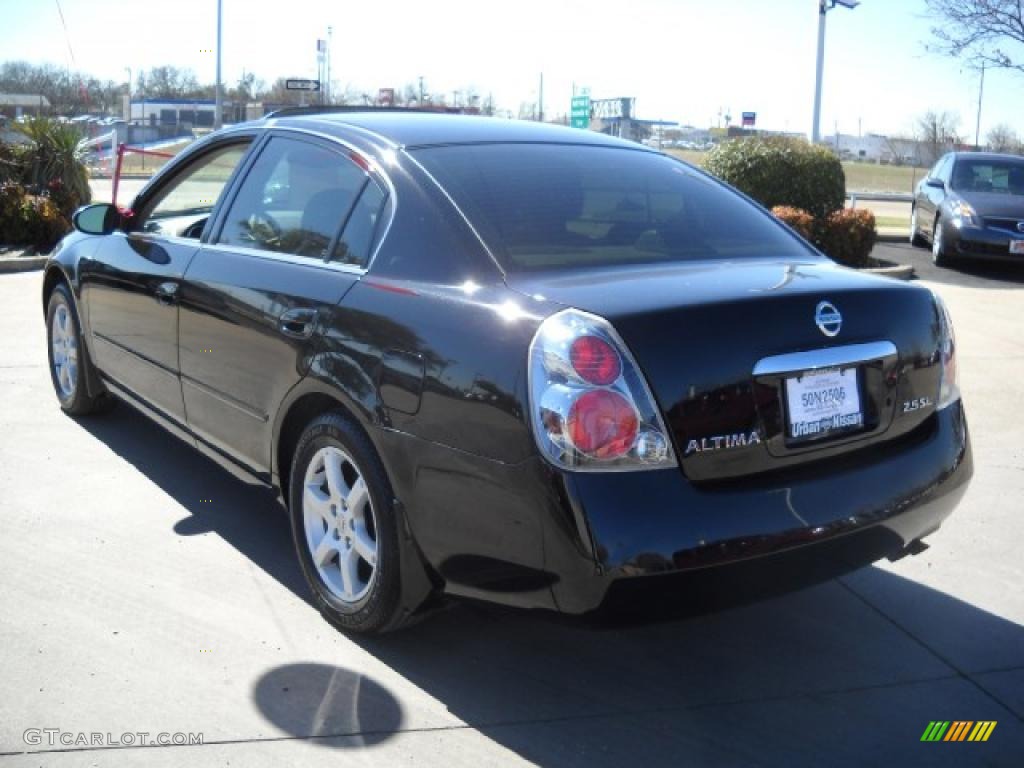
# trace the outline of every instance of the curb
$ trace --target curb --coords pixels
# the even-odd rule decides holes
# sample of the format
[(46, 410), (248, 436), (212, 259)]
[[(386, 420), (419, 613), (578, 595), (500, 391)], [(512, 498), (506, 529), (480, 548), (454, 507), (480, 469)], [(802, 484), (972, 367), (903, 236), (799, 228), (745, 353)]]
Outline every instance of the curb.
[(865, 268), (859, 271), (900, 280), (908, 281), (913, 278), (915, 274), (915, 268), (911, 265), (895, 265), (891, 266), (870, 268)]
[(895, 243), (893, 242), (903, 243), (909, 241), (909, 232), (907, 233), (878, 233), (876, 237), (876, 242)]
[(0, 258), (0, 274), (7, 273), (13, 273), (37, 270), (43, 268), (49, 258), (48, 254), (43, 256), (25, 257)]

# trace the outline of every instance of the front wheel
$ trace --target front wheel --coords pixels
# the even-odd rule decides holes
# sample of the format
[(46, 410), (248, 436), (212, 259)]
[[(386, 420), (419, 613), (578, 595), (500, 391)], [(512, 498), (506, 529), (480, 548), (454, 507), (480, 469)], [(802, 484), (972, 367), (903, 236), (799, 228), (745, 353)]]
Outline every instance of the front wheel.
[(58, 284), (52, 292), (47, 307), (48, 357), (52, 383), (62, 409), (68, 414), (79, 416), (102, 410), (110, 403), (110, 396), (105, 393), (93, 395), (88, 392), (86, 380), (91, 368), (88, 351), (82, 341), (80, 327), (71, 295), (65, 284)]
[(301, 569), (313, 593), (316, 606), (329, 622), (343, 631), (370, 634), (396, 628), (401, 590), (398, 532), (392, 491), (385, 470), (371, 443), (359, 427), (341, 413), (328, 413), (309, 423), (297, 446), (291, 472), (289, 490), (292, 531)]
[(936, 217), (933, 230), (932, 239), (932, 260), (934, 265), (938, 267), (950, 267), (952, 260), (948, 252), (945, 241), (943, 224), (940, 217)]

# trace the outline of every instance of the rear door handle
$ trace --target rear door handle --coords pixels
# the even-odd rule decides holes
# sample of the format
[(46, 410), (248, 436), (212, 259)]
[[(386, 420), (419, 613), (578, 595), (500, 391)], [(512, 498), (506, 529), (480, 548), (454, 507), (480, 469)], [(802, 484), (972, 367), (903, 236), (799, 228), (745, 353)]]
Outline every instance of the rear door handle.
[(279, 327), (281, 332), (290, 337), (300, 339), (307, 339), (312, 335), (317, 317), (317, 309), (296, 308), (287, 311), (279, 317)]
[(169, 306), (176, 303), (179, 286), (177, 282), (168, 281), (160, 284), (156, 287), (155, 292), (156, 298), (159, 303)]

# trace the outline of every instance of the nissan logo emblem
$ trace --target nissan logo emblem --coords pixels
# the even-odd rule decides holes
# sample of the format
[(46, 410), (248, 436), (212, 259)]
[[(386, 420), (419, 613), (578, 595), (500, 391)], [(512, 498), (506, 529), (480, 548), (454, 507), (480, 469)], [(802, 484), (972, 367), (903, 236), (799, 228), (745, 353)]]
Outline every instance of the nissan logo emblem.
[(827, 301), (822, 301), (817, 305), (815, 313), (815, 322), (823, 334), (829, 337), (834, 337), (839, 334), (842, 324), (842, 315), (833, 304)]
[(1024, 233), (1024, 221), (1019, 221), (1016, 226), (1017, 230), (1020, 232)]

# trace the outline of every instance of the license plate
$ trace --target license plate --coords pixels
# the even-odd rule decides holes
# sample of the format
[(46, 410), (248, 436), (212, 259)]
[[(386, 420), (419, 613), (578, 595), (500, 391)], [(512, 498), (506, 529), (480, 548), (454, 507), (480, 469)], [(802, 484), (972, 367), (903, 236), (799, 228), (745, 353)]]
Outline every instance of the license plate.
[(1009, 246), (1009, 250), (1011, 254), (1024, 254), (1024, 240), (1011, 240)]
[(856, 367), (842, 370), (834, 369), (808, 372), (786, 379), (785, 387), (788, 409), (788, 437), (793, 440), (815, 439), (842, 432), (860, 429), (864, 424), (864, 417), (861, 406)]

